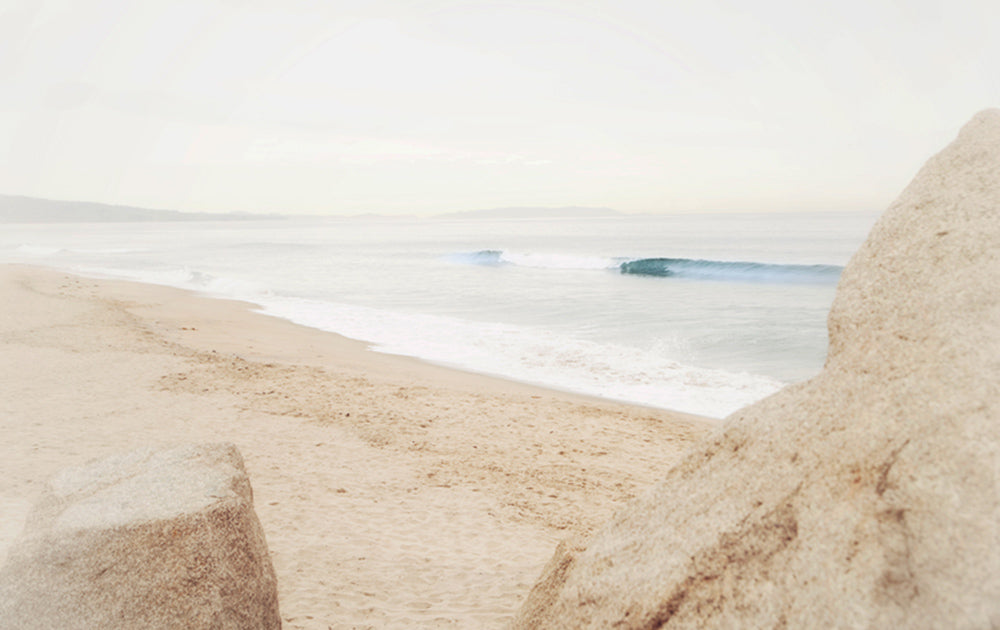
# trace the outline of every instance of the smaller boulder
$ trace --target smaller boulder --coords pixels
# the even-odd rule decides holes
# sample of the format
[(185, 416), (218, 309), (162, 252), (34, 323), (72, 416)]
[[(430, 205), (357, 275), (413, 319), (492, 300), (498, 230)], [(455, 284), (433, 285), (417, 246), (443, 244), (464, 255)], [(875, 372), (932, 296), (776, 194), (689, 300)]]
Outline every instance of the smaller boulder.
[(233, 444), (202, 444), (161, 450), (145, 449), (60, 471), (49, 483), (0, 571), (0, 628), (108, 629), (113, 628), (280, 629), (276, 580), (262, 529), (253, 508), (252, 491), (240, 454)]

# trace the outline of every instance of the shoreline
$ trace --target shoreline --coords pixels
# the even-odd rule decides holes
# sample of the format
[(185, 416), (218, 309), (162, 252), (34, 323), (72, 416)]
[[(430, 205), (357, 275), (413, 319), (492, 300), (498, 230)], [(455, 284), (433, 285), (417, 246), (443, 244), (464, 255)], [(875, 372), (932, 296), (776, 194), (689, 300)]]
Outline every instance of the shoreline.
[(720, 423), (711, 419), (554, 390), (369, 350), (367, 344), (253, 311), (254, 305), (157, 285), (95, 279), (47, 268), (0, 264), (0, 288), (11, 307), (2, 321), (3, 404), (12, 412), (4, 418), (0, 494), (0, 561), (44, 480), (60, 468), (141, 446), (194, 441), (233, 441), (243, 453), (278, 576), (281, 612), (286, 628), (500, 626), (513, 615), (560, 539), (587, 534), (676, 463), (687, 447)]
[[(302, 335), (320, 335), (333, 337), (322, 345), (347, 350), (353, 366), (369, 370), (376, 368), (387, 373), (405, 375), (409, 377), (441, 379), (498, 392), (523, 391), (585, 404), (621, 406), (671, 414), (715, 426), (725, 418), (704, 415), (622, 399), (611, 398), (536, 382), (519, 380), (499, 374), (475, 371), (461, 366), (435, 362), (418, 356), (385, 352), (375, 349), (375, 343), (349, 337), (337, 332), (298, 323), (284, 317), (266, 312), (265, 307), (252, 301), (200, 292), (194, 289), (107, 276), (82, 274), (54, 267), (38, 266), (25, 263), (0, 263), (0, 267), (20, 268), (53, 272), (109, 285), (119, 284), (150, 288), (172, 293), (180, 299), (220, 301), (245, 311), (250, 316), (277, 320), (282, 325), (300, 329)], [(272, 360), (326, 366), (331, 359), (330, 352), (311, 357), (297, 354), (285, 356), (278, 350), (272, 349)], [(246, 353), (254, 348), (240, 339), (222, 339), (215, 337), (212, 343), (228, 347), (230, 351)], [(338, 355), (336, 360), (343, 361), (343, 355)]]

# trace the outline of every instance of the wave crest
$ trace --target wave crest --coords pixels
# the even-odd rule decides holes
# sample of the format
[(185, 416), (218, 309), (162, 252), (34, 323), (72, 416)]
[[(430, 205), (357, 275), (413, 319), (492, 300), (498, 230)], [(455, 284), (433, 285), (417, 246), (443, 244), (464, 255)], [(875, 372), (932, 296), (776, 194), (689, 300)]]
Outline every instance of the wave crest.
[(523, 253), (492, 249), (450, 255), (448, 259), (455, 263), (483, 266), (509, 266), (564, 270), (618, 270), (621, 274), (665, 278), (680, 278), (734, 282), (767, 283), (832, 284), (838, 280), (843, 268), (835, 265), (813, 264), (807, 265), (658, 257), (633, 259), (549, 253)]
[(738, 282), (792, 283), (836, 283), (843, 268), (833, 265), (819, 265), (783, 264), (748, 262), (735, 262), (677, 258), (644, 258), (621, 263), (620, 270), (621, 274), (661, 277), (673, 277), (703, 280), (714, 280)]

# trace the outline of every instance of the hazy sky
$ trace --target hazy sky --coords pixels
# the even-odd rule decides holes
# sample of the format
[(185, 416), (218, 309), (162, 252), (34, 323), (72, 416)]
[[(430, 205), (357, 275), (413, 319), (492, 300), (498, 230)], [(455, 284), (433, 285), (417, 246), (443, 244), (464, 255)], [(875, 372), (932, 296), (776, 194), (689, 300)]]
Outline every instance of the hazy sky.
[(70, 0), (0, 0), (0, 193), (204, 211), (282, 211), (311, 213), (438, 212), (504, 206), (595, 205), (633, 212), (699, 210), (882, 209), (930, 154), (941, 148), (978, 109), (1000, 105), (1000, 2), (847, 0), (823, 1), (548, 1)]

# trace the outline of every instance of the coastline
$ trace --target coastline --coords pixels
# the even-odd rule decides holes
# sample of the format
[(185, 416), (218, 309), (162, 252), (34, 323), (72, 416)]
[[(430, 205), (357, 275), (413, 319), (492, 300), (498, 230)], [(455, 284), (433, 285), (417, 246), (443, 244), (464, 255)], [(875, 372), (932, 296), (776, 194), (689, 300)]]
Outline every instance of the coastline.
[(0, 264), (0, 290), (8, 307), (0, 324), (3, 418), (4, 445), (0, 447), (0, 561), (46, 479), (60, 468), (128, 449), (193, 441), (232, 441), (242, 451), (278, 576), (281, 613), (286, 628), (502, 626), (514, 614), (560, 539), (588, 534), (628, 500), (664, 474), (693, 442), (719, 423), (695, 416), (587, 397), (428, 364), (420, 360), (368, 351), (366, 344), (254, 312), (254, 306), (155, 285), (86, 278), (44, 268)]

